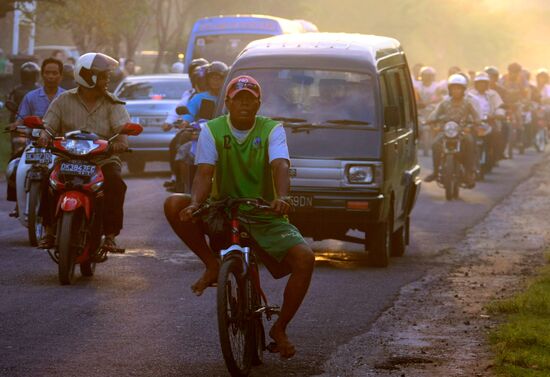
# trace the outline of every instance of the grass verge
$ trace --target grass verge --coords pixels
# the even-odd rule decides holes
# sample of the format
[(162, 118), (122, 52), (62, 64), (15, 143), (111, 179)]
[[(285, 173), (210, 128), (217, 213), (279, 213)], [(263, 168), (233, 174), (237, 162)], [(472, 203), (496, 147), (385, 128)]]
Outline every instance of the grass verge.
[(489, 313), (497, 315), (501, 314), (505, 315), (505, 322), (490, 334), (490, 341), (496, 354), (495, 368), (498, 375), (518, 377), (535, 377), (550, 376), (550, 265), (545, 265), (528, 285), (525, 291), (511, 298), (494, 302), (488, 306)]

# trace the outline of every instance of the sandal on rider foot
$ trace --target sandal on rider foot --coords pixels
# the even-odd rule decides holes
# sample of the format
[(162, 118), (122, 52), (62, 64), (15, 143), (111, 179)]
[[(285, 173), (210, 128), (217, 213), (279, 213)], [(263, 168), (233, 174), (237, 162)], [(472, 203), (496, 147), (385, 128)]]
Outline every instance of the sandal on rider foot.
[(55, 247), (55, 236), (51, 234), (45, 234), (39, 241), (37, 247), (41, 249), (51, 249)]

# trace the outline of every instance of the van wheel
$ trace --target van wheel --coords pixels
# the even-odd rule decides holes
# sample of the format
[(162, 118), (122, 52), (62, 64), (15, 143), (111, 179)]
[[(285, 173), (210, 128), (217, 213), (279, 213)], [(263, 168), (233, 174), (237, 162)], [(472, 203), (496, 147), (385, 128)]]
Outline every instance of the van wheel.
[(399, 257), (403, 256), (406, 250), (405, 233), (405, 227), (403, 226), (392, 234), (391, 243), (391, 256), (394, 257)]
[(390, 220), (385, 222), (376, 224), (369, 227), (367, 234), (365, 245), (368, 252), (368, 264), (373, 267), (387, 267), (389, 263), (392, 239), (391, 224)]

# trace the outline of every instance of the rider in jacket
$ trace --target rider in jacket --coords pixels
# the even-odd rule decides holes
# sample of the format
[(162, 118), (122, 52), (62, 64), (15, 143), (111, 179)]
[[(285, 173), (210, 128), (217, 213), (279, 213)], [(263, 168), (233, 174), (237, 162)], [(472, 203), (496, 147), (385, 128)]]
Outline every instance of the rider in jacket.
[[(476, 125), (480, 123), (480, 116), (469, 98), (465, 95), (468, 84), (468, 80), (464, 75), (458, 74), (453, 74), (448, 79), (449, 98), (441, 102), (428, 119), (428, 123), (442, 123), (452, 121), (464, 126), (472, 124)], [(462, 148), (460, 152), (460, 158), (465, 170), (465, 183), (470, 188), (475, 187), (475, 151), (473, 137), (469, 134), (462, 135)], [(432, 146), (433, 172), (424, 180), (429, 183), (437, 178), (439, 169), (441, 164), (441, 156), (443, 148), (442, 142), (444, 137), (441, 132), (436, 138)]]

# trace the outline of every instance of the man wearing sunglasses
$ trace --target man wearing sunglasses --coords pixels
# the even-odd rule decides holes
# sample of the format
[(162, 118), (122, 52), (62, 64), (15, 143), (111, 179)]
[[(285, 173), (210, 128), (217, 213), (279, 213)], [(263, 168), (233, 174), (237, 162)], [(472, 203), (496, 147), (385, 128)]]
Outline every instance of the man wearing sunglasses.
[(286, 328), (300, 306), (308, 290), (314, 266), (314, 254), (297, 229), (289, 223), (286, 217), (291, 208), (288, 200), (289, 182), (289, 156), (284, 129), (280, 123), (264, 117), (256, 115), (261, 105), (261, 89), (256, 80), (249, 76), (238, 76), (227, 85), (225, 104), (230, 113), (209, 121), (199, 137), (195, 162), (198, 166), (191, 195), (174, 194), (165, 201), (165, 214), (175, 232), (204, 263), (207, 269), (191, 288), (198, 295), (217, 281), (219, 262), (206, 240), (208, 225), (201, 218), (193, 222), (192, 215), (207, 199), (218, 200), (226, 198), (261, 198), (270, 203), (275, 215), (262, 214), (262, 223), (254, 222), (254, 215), (244, 212), (244, 216), (250, 220), (244, 227), (261, 249), (260, 256), (270, 271), (274, 268), (289, 271), (290, 275), (284, 293), (284, 299), (280, 315), (269, 333), (277, 345), (277, 350), (284, 359), (295, 355), (295, 348), (286, 335)]

